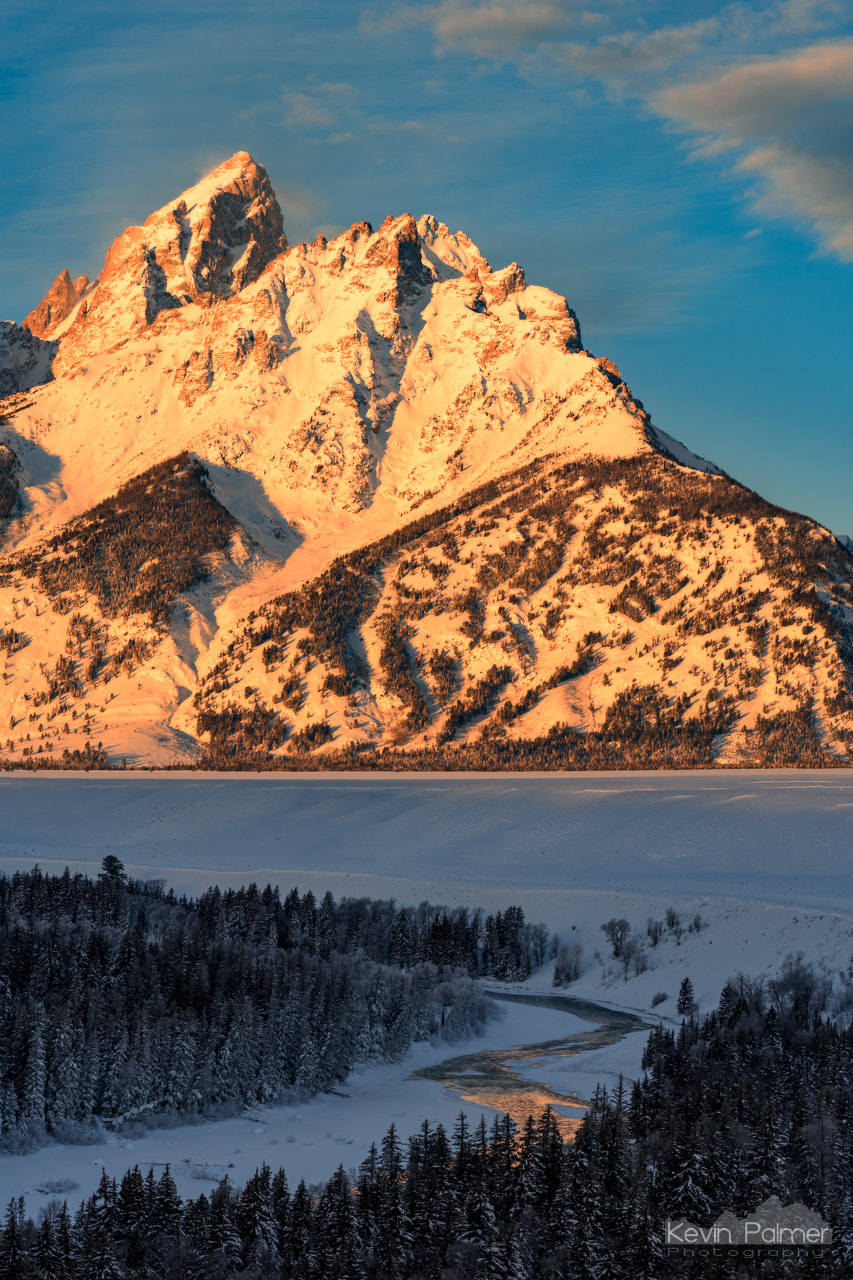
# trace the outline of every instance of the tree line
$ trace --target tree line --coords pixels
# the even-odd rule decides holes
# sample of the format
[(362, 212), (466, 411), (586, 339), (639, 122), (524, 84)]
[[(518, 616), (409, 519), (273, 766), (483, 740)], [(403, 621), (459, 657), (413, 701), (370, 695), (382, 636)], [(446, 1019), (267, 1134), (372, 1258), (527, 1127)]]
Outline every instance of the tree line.
[[(427, 1121), (404, 1144), (393, 1124), (351, 1176), (340, 1167), (324, 1185), (289, 1189), (285, 1171), (263, 1167), (239, 1190), (225, 1178), (213, 1191), (182, 1202), (168, 1166), (160, 1175), (134, 1167), (116, 1182), (104, 1174), (96, 1192), (73, 1214), (56, 1204), (36, 1225), (15, 1201), (8, 1206), (0, 1248), (0, 1275), (118, 1279), (122, 1277), (307, 1280), (618, 1280), (694, 1280), (713, 1275), (746, 1278), (804, 1275), (820, 1280), (853, 1278), (853, 1149), (850, 1138), (853, 1031), (818, 1015), (820, 983), (802, 962), (793, 962), (769, 985), (739, 975), (725, 986), (717, 1009), (706, 1018), (686, 1017), (678, 1029), (660, 1026), (649, 1036), (640, 1077), (629, 1091), (620, 1079), (611, 1092), (599, 1086), (572, 1143), (564, 1143), (550, 1109), (518, 1130), (506, 1115), (472, 1129), (462, 1113), (451, 1132)], [(745, 1217), (771, 1196), (804, 1203), (831, 1225), (834, 1241), (825, 1254), (792, 1264), (770, 1257), (729, 1262), (668, 1256), (663, 1229), (667, 1217), (709, 1226), (724, 1209)]]
[(165, 891), (161, 883), (127, 881), (116, 858), (97, 881), (78, 875), (46, 876), (39, 870), (0, 877), (0, 1146), (19, 1151), (49, 1137), (74, 1140), (86, 1135), (98, 1120), (115, 1128), (152, 1118), (229, 1112), (245, 1103), (274, 1101), (293, 1091), (309, 1096), (344, 1080), (356, 1063), (395, 1059), (417, 1041), (437, 1036), (450, 1041), (469, 1035), (489, 1018), (492, 1006), (472, 976), (521, 977), (547, 944), (547, 931), (528, 927), (518, 907), (492, 916), (424, 904), (414, 910), (367, 899), (317, 899), (294, 889), (282, 900), (277, 889), (209, 890), (196, 901)]

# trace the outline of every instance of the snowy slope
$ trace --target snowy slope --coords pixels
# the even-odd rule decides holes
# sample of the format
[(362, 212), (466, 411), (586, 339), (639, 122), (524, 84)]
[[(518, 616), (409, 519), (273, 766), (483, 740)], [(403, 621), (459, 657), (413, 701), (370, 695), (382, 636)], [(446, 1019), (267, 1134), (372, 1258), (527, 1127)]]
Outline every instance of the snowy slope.
[[(469, 238), (428, 217), (389, 216), (376, 231), (363, 221), (331, 240), (288, 246), (275, 194), (263, 168), (242, 151), (115, 241), (95, 282), (63, 272), (21, 329), (7, 325), (0, 334), (0, 439), (14, 454), (17, 504), (3, 524), (8, 568), (0, 571), (0, 643), (7, 649), (0, 714), (18, 733), (4, 745), (8, 758), (102, 741), (110, 757), (161, 765), (219, 747), (197, 718), (258, 709), (251, 734), (225, 734), (231, 754), (317, 749), (319, 720), (324, 752), (401, 745), (426, 748), (441, 738), (444, 703), (425, 667), (437, 653), (457, 666), (447, 697), (468, 700), (493, 665), (513, 668), (497, 695), (450, 737), (456, 745), (476, 735), (532, 739), (562, 724), (583, 735), (609, 725), (608, 710), (635, 684), (660, 686), (668, 702), (687, 699), (678, 716), (708, 723), (709, 695), (734, 698), (737, 710), (713, 732), (714, 748), (663, 763), (763, 758), (743, 735), (760, 717), (792, 716), (810, 698), (804, 759), (844, 759), (853, 729), (849, 640), (832, 628), (848, 625), (851, 563), (832, 560), (823, 530), (733, 493), (727, 476), (655, 427), (612, 363), (583, 349), (577, 318), (561, 296), (528, 283), (516, 262), (494, 272)], [(174, 591), (171, 625), (153, 634), (142, 616), (109, 618), (88, 586), (59, 603), (36, 559), (67, 556), (69, 520), (93, 528), (92, 510), (122, 486), (187, 450), (204, 463), (210, 491), (241, 527), (235, 542), (191, 587)], [(336, 559), (431, 518), (433, 534), (379, 557), (363, 614), (345, 620), (356, 678), (334, 688), (335, 664), (292, 620), (278, 655), (268, 662), (253, 614), (282, 627), (278, 598), (317, 579)], [(99, 629), (106, 658), (123, 652), (136, 634), (147, 648), (107, 687), (102, 672), (84, 680), (93, 653), (64, 619), (72, 609)], [(31, 688), (69, 652), (81, 684), (35, 715)], [(389, 643), (427, 704), (420, 722), (387, 673)], [(524, 489), (526, 506), (492, 518), (473, 491)], [(528, 517), (541, 492), (574, 488), (559, 520)], [(550, 572), (495, 572), (495, 559), (508, 549)], [(695, 480), (712, 515), (706, 525), (678, 498)], [(585, 635), (603, 636), (568, 683), (556, 675), (576, 660)], [(474, 587), (482, 596), (474, 613), (447, 607)], [(631, 467), (657, 468), (641, 502)], [(446, 524), (454, 552), (433, 555), (438, 521)], [(677, 617), (705, 611), (685, 637)], [(518, 714), (493, 720), (511, 694)], [(818, 618), (808, 595), (816, 586), (824, 609)], [(613, 464), (613, 483), (600, 484), (603, 464)], [(761, 645), (746, 628), (767, 624)], [(746, 593), (752, 611), (730, 607)]]

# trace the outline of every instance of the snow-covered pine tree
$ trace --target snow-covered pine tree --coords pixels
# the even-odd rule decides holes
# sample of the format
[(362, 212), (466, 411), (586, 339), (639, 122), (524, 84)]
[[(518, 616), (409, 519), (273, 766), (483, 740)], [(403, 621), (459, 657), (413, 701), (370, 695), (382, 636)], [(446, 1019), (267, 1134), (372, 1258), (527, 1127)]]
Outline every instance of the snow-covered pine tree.
[(695, 998), (693, 985), (689, 976), (685, 976), (680, 985), (676, 1008), (679, 1015), (683, 1017), (691, 1017), (695, 1009)]

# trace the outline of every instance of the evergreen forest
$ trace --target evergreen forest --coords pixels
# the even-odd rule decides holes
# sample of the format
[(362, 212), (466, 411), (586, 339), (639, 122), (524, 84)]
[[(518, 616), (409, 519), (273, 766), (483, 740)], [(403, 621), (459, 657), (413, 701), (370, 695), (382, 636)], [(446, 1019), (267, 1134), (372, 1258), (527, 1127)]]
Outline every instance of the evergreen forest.
[[(471, 1130), (461, 1114), (451, 1134), (427, 1122), (404, 1143), (393, 1125), (352, 1174), (340, 1167), (325, 1184), (289, 1188), (286, 1171), (261, 1167), (242, 1189), (224, 1180), (213, 1190), (182, 1202), (168, 1166), (159, 1174), (133, 1167), (117, 1182), (104, 1175), (96, 1192), (73, 1211), (57, 1201), (34, 1224), (15, 1200), (7, 1207), (0, 1248), (0, 1276), (118, 1280), (123, 1277), (262, 1280), (643, 1280), (791, 1276), (838, 1280), (853, 1277), (853, 1151), (850, 1140), (853, 1032), (814, 1013), (815, 987), (802, 972), (797, 980), (770, 988), (740, 977), (725, 987), (717, 1010), (704, 1019), (684, 1018), (679, 1029), (660, 1028), (649, 1037), (641, 1076), (629, 1091), (620, 1080), (611, 1093), (599, 1087), (573, 1142), (565, 1144), (549, 1109), (517, 1131), (508, 1116)], [(707, 1225), (726, 1209), (741, 1217), (775, 1194), (784, 1203), (800, 1199), (830, 1223), (832, 1247), (795, 1261), (745, 1255), (730, 1261), (667, 1256), (664, 1220), (680, 1216)]]
[(518, 980), (544, 961), (550, 942), (546, 929), (528, 924), (517, 906), (489, 916), (468, 908), (398, 907), (390, 900), (316, 898), (293, 889), (283, 900), (276, 888), (208, 889), (197, 901), (177, 896), (158, 882), (128, 882), (120, 861), (110, 854), (97, 881), (79, 874), (45, 875), (39, 870), (0, 877), (0, 1149), (26, 1150), (46, 1139), (81, 1140), (99, 1124), (114, 1128), (204, 1114), (229, 1114), (242, 1105), (277, 1101), (294, 1091), (306, 1097), (344, 1081), (356, 1063), (397, 1059), (416, 1041), (437, 1037), (451, 1042), (469, 1035), (487, 1020), (495, 1008), (474, 979)]

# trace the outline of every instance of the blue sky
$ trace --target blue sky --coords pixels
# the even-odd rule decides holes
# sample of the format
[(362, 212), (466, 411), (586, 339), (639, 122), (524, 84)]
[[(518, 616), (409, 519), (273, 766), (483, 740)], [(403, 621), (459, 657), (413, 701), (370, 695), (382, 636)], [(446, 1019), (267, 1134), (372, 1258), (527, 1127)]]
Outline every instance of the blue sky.
[(405, 210), (430, 213), (472, 237), (496, 268), (517, 259), (529, 278), (564, 293), (579, 315), (586, 345), (614, 360), (657, 424), (775, 501), (812, 515), (837, 531), (853, 534), (853, 398), (849, 389), (853, 268), (853, 12), (844, 0), (809, 0), (680, 6), (648, 0), (458, 0), (405, 4), (187, 0), (179, 9), (160, 0), (75, 0), (74, 5), (6, 0), (0, 46), (0, 188), (0, 318), (22, 319), (62, 268), (95, 275), (110, 241), (236, 150), (248, 150), (271, 173), (291, 242)]

